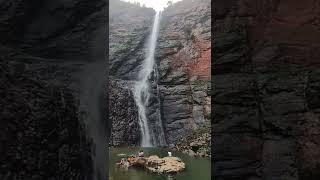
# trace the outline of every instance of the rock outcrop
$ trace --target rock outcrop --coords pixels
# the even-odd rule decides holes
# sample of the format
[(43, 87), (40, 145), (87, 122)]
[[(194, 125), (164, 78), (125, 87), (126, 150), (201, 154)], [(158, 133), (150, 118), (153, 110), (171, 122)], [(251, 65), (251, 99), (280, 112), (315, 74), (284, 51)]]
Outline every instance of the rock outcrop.
[(187, 136), (178, 141), (175, 145), (170, 147), (172, 149), (176, 151), (179, 151), (189, 155), (189, 156), (196, 157), (211, 157), (211, 126), (204, 126), (194, 131)]
[(129, 85), (127, 81), (117, 80), (110, 79), (109, 84), (110, 94), (109, 98), (110, 104), (109, 120), (112, 121), (112, 127), (111, 142), (110, 142), (112, 146), (139, 146), (140, 138), (140, 129), (138, 117), (138, 110), (135, 103), (132, 93), (132, 89), (129, 88), (133, 85)]
[(147, 170), (148, 171), (161, 174), (165, 173), (166, 174), (175, 174), (180, 172), (184, 170), (185, 168), (185, 164), (180, 158), (176, 157), (168, 157), (160, 158), (155, 155), (151, 155), (153, 156), (145, 157), (140, 157), (134, 158), (129, 161), (125, 161), (118, 163), (117, 164), (119, 168), (127, 168), (131, 167), (132, 168), (142, 168)]
[(318, 23), (320, 6), (318, 1), (301, 1), (297, 0), (285, 1), (224, 0), (215, 2), (214, 42), (212, 79), (213, 85), (213, 117), (214, 121), (213, 128), (213, 166), (215, 179), (270, 179), (277, 180), (318, 179), (320, 163), (319, 151), (320, 147), (319, 138), (319, 96), (320, 90), (319, 77), (319, 44), (320, 36)]
[(147, 158), (146, 167), (148, 170), (154, 172), (159, 173), (163, 173), (172, 174), (180, 172), (184, 170), (185, 168), (185, 163), (183, 163), (181, 159), (177, 157), (168, 157), (160, 158), (157, 156), (151, 156)]

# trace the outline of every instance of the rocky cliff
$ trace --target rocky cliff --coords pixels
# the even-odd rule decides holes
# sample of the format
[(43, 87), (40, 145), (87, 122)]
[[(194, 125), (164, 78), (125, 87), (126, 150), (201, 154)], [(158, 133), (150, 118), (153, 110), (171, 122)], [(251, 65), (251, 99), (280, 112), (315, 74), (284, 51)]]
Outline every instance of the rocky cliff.
[(162, 14), (161, 27), (159, 34), (159, 42), (157, 54), (159, 76), (158, 78), (159, 94), (161, 101), (161, 116), (164, 126), (165, 133), (168, 144), (175, 144), (190, 133), (206, 124), (210, 125), (211, 109), (210, 87), (211, 47), (211, 5), (209, 0), (195, 1), (189, 0), (185, 0), (174, 4), (165, 9)]
[(140, 146), (140, 130), (138, 116), (138, 109), (135, 103), (132, 90), (134, 81), (137, 79), (137, 75), (145, 56), (145, 43), (149, 35), (153, 21), (153, 17), (155, 13), (153, 9), (143, 7), (130, 3), (117, 0), (110, 1), (109, 24), (109, 63), (110, 71), (109, 76), (110, 102), (109, 106), (110, 112), (109, 118), (112, 123), (112, 132), (110, 144), (114, 146)]
[(215, 20), (213, 32), (215, 36), (213, 52), (213, 95), (214, 105), (213, 109), (214, 129), (213, 145), (214, 173), (215, 179), (271, 179), (275, 180), (318, 179), (320, 163), (319, 150), (320, 146), (319, 139), (319, 94), (320, 86), (319, 61), (320, 55), (318, 51), (319, 47), (319, 1), (302, 1), (295, 0), (289, 1), (281, 1), (227, 0), (221, 1), (217, 0), (215, 4)]
[[(95, 137), (88, 134), (95, 126), (89, 122), (101, 120), (107, 110), (93, 111), (88, 106), (102, 109), (104, 102), (99, 102), (96, 96), (105, 90), (101, 86), (105, 77), (102, 72), (108, 67), (105, 60), (105, 46), (107, 30), (105, 24), (107, 16), (106, 12), (107, 4), (102, 0), (86, 1), (82, 0), (34, 1), (13, 0), (13, 1), (0, 1), (0, 78), (1, 86), (0, 91), (1, 97), (0, 124), (0, 146), (1, 158), (0, 179), (93, 179), (92, 174), (105, 174), (105, 170), (94, 169), (94, 164), (99, 164), (103, 168), (106, 163), (94, 160), (98, 155), (101, 160), (106, 161), (105, 155), (98, 154), (94, 148), (95, 144), (101, 144), (105, 151), (106, 143), (98, 139), (106, 136), (104, 130), (96, 129), (100, 134)], [(93, 100), (88, 100), (87, 90), (93, 87), (99, 91), (92, 91), (90, 95)], [(91, 68), (96, 66), (94, 73), (85, 73)], [(102, 121), (99, 126), (106, 128)], [(91, 113), (91, 117), (86, 116)]]
[[(160, 115), (165, 133), (167, 144), (175, 144), (180, 140), (206, 124), (210, 124), (210, 116), (211, 110), (210, 93), (211, 31), (211, 12), (210, 1), (200, 1), (194, 2), (190, 0), (185, 0), (181, 2), (174, 4), (163, 11), (161, 15), (159, 36), (156, 51), (156, 59), (157, 65), (150, 79), (152, 98), (151, 96), (147, 114), (152, 132), (157, 130), (155, 121)], [(112, 134), (113, 145), (126, 145), (131, 144), (136, 145), (140, 145), (140, 131), (138, 121), (137, 111), (137, 107), (134, 107), (134, 99), (131, 90), (145, 56), (146, 41), (150, 35), (155, 12), (151, 9), (135, 6), (131, 4), (116, 1), (113, 7), (123, 6), (121, 12), (116, 8), (111, 8), (110, 13), (110, 53), (109, 51), (111, 81), (115, 83), (111, 91), (110, 102), (115, 102), (110, 105), (110, 111), (115, 112), (111, 117), (113, 121), (113, 129)], [(124, 94), (127, 98), (121, 98)]]

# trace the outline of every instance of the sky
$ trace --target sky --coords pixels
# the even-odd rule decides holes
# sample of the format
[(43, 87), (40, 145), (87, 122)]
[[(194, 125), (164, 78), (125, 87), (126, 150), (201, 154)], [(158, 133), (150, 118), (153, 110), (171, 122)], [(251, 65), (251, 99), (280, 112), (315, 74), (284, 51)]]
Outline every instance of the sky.
[[(170, 0), (124, 0), (122, 1), (133, 2), (138, 2), (142, 5), (143, 4), (145, 4), (146, 7), (150, 7), (158, 11), (161, 10), (167, 6), (167, 2)], [(173, 3), (179, 1), (181, 0), (171, 0)]]

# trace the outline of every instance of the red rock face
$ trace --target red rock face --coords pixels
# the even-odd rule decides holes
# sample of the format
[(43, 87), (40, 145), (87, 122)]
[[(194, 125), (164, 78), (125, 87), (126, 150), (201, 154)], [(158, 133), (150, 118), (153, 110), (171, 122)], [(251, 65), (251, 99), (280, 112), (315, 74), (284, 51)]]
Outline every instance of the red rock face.
[(211, 52), (211, 11), (210, 0), (198, 1), (186, 0), (175, 4), (167, 9), (162, 13), (161, 26), (159, 37), (158, 53), (157, 56), (159, 60), (159, 79), (160, 97), (162, 100), (162, 109), (163, 113), (162, 117), (164, 124), (168, 142), (175, 143), (192, 131), (208, 123), (210, 118), (210, 103), (209, 90), (210, 82)]
[[(211, 41), (210, 36), (211, 26), (210, 22), (205, 22), (205, 20), (209, 20), (211, 18), (210, 14), (210, 10), (209, 1), (204, 1), (200, 3), (196, 3), (191, 1), (187, 1), (178, 3), (171, 7), (166, 11), (164, 13), (165, 19), (169, 21), (166, 25), (166, 31), (163, 33), (167, 40), (175, 40), (181, 43), (178, 47), (171, 47), (164, 49), (164, 54), (169, 54), (173, 59), (170, 63), (172, 68), (182, 68), (183, 66), (183, 71), (188, 74), (189, 79), (195, 78), (201, 80), (210, 80), (211, 54)], [(183, 21), (186, 21), (185, 25)]]
[[(173, 55), (173, 59), (170, 63), (173, 69), (174, 68), (184, 67), (184, 71), (188, 74), (189, 78), (195, 77), (199, 77), (196, 79), (206, 80), (210, 80), (211, 74), (210, 76), (211, 58), (211, 43), (212, 42), (203, 40), (199, 35), (195, 35), (197, 36), (194, 36), (194, 41), (186, 47), (179, 51), (175, 54)], [(191, 58), (190, 51), (193, 51), (198, 54), (195, 58)], [(167, 53), (172, 51), (172, 48), (170, 48), (165, 50), (166, 52)], [(178, 38), (179, 40), (179, 36), (175, 36), (177, 40)]]
[[(173, 55), (173, 59), (170, 63), (171, 67), (174, 68), (178, 68), (183, 67), (183, 71), (188, 75), (189, 79), (191, 79), (195, 78), (199, 80), (210, 81), (211, 77), (210, 71), (211, 67), (211, 42), (205, 41), (197, 36), (194, 36), (195, 40), (194, 41), (190, 46), (179, 51), (175, 54)], [(195, 58), (190, 57), (190, 52), (189, 48), (196, 52), (199, 55)], [(167, 53), (173, 50), (168, 48)]]
[(200, 53), (200, 57), (195, 60), (196, 61), (189, 64), (188, 65), (188, 73), (190, 77), (197, 76), (198, 78), (199, 79), (203, 80), (210, 81), (211, 77), (211, 42), (207, 42), (201, 39), (196, 39), (195, 45), (197, 49), (198, 50), (196, 51)]

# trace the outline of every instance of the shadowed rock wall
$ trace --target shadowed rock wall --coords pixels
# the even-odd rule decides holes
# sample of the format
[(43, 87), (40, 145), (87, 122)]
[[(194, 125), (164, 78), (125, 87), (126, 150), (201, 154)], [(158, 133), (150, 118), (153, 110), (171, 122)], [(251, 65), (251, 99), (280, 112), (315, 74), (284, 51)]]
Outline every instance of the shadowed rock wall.
[(213, 82), (213, 135), (213, 147), (214, 173), (215, 179), (271, 179), (276, 180), (293, 179), (318, 179), (320, 163), (319, 148), (319, 92), (320, 88), (319, 79), (319, 40), (320, 35), (318, 22), (320, 7), (319, 2), (310, 0), (304, 1), (293, 0), (289, 1), (280, 1), (228, 0), (224, 1), (216, 0), (214, 5), (215, 15), (214, 27), (213, 31), (214, 35), (212, 82)]
[[(91, 77), (91, 74), (83, 74), (86, 70), (88, 65), (92, 63), (100, 64), (101, 68), (94, 71), (103, 73), (107, 68), (105, 57), (106, 28), (107, 8), (107, 2), (102, 0), (86, 1), (81, 0), (35, 1), (13, 0), (13, 1), (0, 1), (0, 77), (1, 85), (0, 92), (1, 96), (0, 125), (1, 142), (0, 149), (2, 155), (0, 159), (1, 163), (0, 179), (92, 179), (93, 172), (98, 172), (94, 169), (92, 153), (97, 140), (88, 135), (88, 127), (89, 121), (84, 114), (93, 113), (87, 108), (81, 109), (80, 104), (93, 103), (95, 107), (102, 107), (108, 103), (106, 101), (100, 102), (96, 99), (90, 103), (81, 95), (87, 87), (82, 85), (81, 81), (87, 77)], [(106, 90), (93, 83), (92, 85), (102, 92)], [(99, 126), (106, 128), (106, 118)], [(103, 161), (107, 161), (106, 157), (100, 157)], [(107, 75), (102, 75), (101, 80), (105, 79)], [(98, 113), (105, 114), (103, 110)], [(99, 172), (103, 175), (107, 172)], [(104, 139), (108, 136), (104, 134)]]

